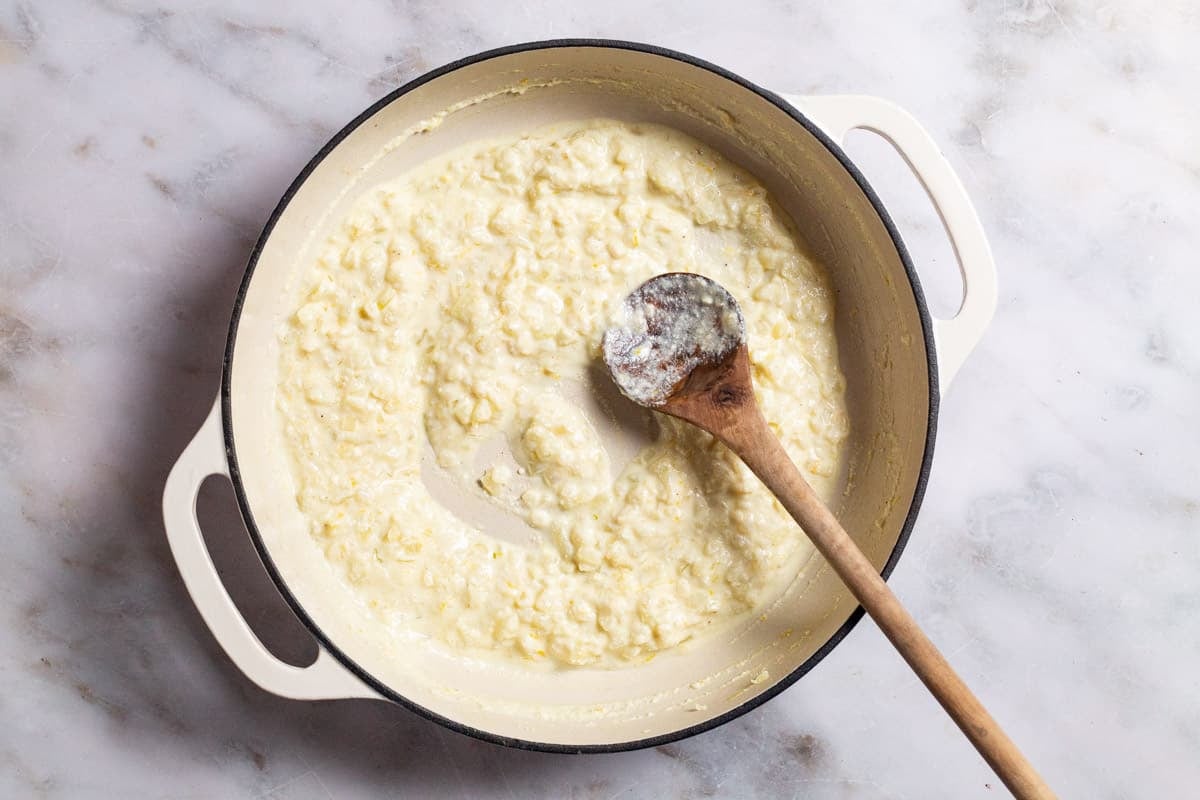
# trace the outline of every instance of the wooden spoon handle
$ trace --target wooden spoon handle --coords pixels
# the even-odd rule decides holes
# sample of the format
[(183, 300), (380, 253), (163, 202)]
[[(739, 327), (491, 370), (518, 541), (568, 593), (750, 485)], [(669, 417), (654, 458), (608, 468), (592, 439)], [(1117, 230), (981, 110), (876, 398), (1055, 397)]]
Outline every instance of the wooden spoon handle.
[(758, 412), (742, 423), (720, 432), (719, 436), (732, 448), (783, 504), (891, 642), (1011, 792), (1022, 800), (1055, 798), (1053, 792), (932, 643), (831, 512), (816, 495)]

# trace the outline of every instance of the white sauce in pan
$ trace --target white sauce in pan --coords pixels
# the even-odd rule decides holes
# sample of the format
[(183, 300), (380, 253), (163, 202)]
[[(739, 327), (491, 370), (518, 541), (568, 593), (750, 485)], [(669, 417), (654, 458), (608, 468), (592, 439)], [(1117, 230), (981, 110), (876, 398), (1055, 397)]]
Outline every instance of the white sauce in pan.
[[(779, 505), (735, 456), (705, 433), (660, 414), (657, 435), (627, 464), (615, 464), (591, 420), (564, 387), (582, 381), (599, 359), (602, 336), (629, 290), (658, 273), (684, 271), (707, 275), (728, 288), (741, 304), (760, 406), (791, 456), (827, 500), (833, 492), (848, 426), (833, 328), (833, 297), (824, 273), (799, 246), (760, 184), (703, 145), (669, 128), (601, 121), (554, 126), (514, 140), (471, 145), (362, 196), (306, 270), (295, 311), (281, 333), (278, 406), (292, 458), (298, 502), (313, 537), (365, 606), (394, 630), (397, 658), (416, 641), (465, 653), (552, 665), (635, 664), (755, 611), (774, 596), (811, 553), (811, 546)], [(431, 473), (449, 477), (464, 498), (524, 523), (519, 541), (484, 522), (467, 522), (454, 500), (435, 501), (427, 482)]]

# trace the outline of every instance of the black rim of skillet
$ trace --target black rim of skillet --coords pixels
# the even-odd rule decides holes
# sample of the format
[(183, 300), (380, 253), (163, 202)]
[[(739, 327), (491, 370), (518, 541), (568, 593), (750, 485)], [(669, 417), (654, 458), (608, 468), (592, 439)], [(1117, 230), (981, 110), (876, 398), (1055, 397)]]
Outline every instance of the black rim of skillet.
[(251, 253), (234, 305), (223, 363), (221, 394), (223, 429), (229, 472), (242, 516), (260, 558), (285, 601), (323, 647), (356, 676), (383, 697), (449, 729), (485, 741), (520, 749), (560, 753), (611, 753), (658, 746), (709, 731), (752, 710), (784, 691), (824, 659), (849, 633), (865, 614), (859, 605), (846, 621), (811, 657), (769, 689), (717, 717), (663, 735), (617, 743), (574, 745), (540, 742), (504, 736), (475, 728), (428, 710), (386, 686), (348, 656), (321, 630), (290, 590), (267, 550), (253, 517), (242, 483), (232, 432), (231, 366), (241, 312), (259, 258), (280, 216), (309, 175), (344, 138), (387, 105), (424, 84), (468, 65), (527, 51), (562, 48), (597, 48), (635, 51), (678, 61), (707, 71), (743, 87), (778, 107), (816, 138), (837, 158), (867, 197), (887, 229), (907, 274), (923, 331), (929, 376), (929, 414), (923, 458), (910, 507), (896, 544), (880, 573), (885, 579), (891, 574), (909, 539), (928, 483), (934, 445), (939, 403), (937, 368), (930, 315), (913, 263), (893, 221), (869, 183), (837, 143), (781, 97), (721, 67), (701, 59), (661, 47), (627, 41), (583, 38), (549, 40), (511, 45), (469, 56), (428, 72), (387, 94), (342, 128), (314, 156), (288, 188), (268, 220)]

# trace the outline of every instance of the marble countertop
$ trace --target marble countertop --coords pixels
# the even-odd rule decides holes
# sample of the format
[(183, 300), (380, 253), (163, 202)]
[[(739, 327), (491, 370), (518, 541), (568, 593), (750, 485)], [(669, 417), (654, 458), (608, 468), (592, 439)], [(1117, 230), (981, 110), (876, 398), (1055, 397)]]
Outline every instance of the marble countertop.
[[(382, 702), (290, 702), (259, 691), (222, 654), (186, 595), (165, 543), (158, 505), (166, 472), (204, 416), (215, 391), (229, 309), (252, 242), (286, 185), (333, 131), (391, 88), (440, 63), (497, 45), (558, 36), (602, 36), (655, 42), (712, 60), (779, 91), (873, 93), (902, 103), (929, 127), (963, 177), (990, 234), (1002, 280), (997, 320), (944, 401), (933, 475), (917, 529), (892, 585), (1063, 797), (1114, 798), (1194, 796), (1200, 780), (1200, 323), (1195, 315), (1200, 291), (1200, 102), (1200, 16), (1192, 3), (942, 0), (922, 4), (698, 2), (685, 14), (665, 3), (623, 0), (574, 6), (538, 0), (510, 4), (406, 2), (247, 4), (222, 0), (169, 11), (145, 2), (9, 2), (0, 4), (0, 580), (0, 712), (0, 797), (520, 798), (990, 798), (1005, 792), (868, 621), (783, 696), (721, 729), (660, 749), (588, 758), (512, 751), (463, 737)], [(214, 480), (199, 503), (219, 564), (270, 645), (298, 657), (313, 647), (274, 595), (242, 532), (229, 488)], [(911, 243), (936, 311), (952, 306), (956, 286), (951, 256), (913, 182), (884, 144), (861, 133), (849, 145), (892, 208)]]

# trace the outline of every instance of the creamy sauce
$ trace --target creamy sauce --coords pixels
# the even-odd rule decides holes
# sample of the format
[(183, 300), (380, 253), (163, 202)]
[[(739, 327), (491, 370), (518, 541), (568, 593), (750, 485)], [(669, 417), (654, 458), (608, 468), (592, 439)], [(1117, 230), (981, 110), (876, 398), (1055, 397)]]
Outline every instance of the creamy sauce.
[[(835, 489), (847, 423), (833, 331), (833, 297), (822, 269), (804, 254), (759, 183), (698, 142), (663, 127), (598, 121), (550, 127), (516, 140), (471, 145), (362, 195), (305, 272), (295, 311), (282, 330), (278, 406), (292, 458), (298, 501), (311, 535), (365, 606), (395, 632), (396, 658), (416, 643), (520, 663), (617, 666), (637, 662), (736, 620), (769, 602), (811, 553), (811, 546), (775, 500), (729, 450), (688, 424), (659, 415), (657, 435), (626, 464), (615, 464), (594, 423), (566, 387), (581, 385), (599, 358), (602, 334), (630, 290), (656, 274), (681, 271), (703, 273), (731, 289), (741, 301), (759, 403), (788, 452), (827, 500)], [(457, 503), (433, 499), (428, 478), (436, 472), (472, 503), (489, 503), (496, 521), (466, 522)], [(504, 521), (515, 521), (523, 536), (504, 534)]]

